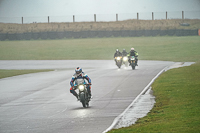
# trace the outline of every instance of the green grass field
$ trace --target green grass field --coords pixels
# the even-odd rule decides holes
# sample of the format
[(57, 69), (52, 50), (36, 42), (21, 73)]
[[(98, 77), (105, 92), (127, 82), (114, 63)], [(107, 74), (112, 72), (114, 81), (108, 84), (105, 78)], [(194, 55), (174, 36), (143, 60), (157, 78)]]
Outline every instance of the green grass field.
[(129, 52), (131, 47), (134, 47), (139, 54), (139, 60), (153, 60), (176, 61), (195, 61), (199, 60), (200, 56), (199, 52), (200, 50), (200, 36), (174, 37), (170, 37), (166, 36), (164, 37), (136, 37), (114, 38), (104, 38), (82, 39), (77, 39), (55, 40), (41, 40), (37, 41), (33, 40), (29, 41), (0, 41), (0, 60), (70, 60), (74, 60), (78, 59), (85, 60), (89, 59), (94, 60), (92, 59), (103, 60), (108, 60), (113, 59), (113, 56), (116, 49), (117, 48), (122, 51), (124, 48)]
[(53, 70), (4, 70), (0, 69), (0, 79), (3, 78), (15, 76), (20, 75), (32, 73), (42, 72), (51, 71)]
[[(52, 40), (28, 41), (0, 41), (0, 60), (50, 60), (85, 59), (95, 59), (99, 60), (112, 59), (116, 48), (120, 49), (121, 51), (125, 48), (128, 52), (131, 47), (133, 47), (139, 52), (139, 60), (155, 60), (189, 62), (189, 61), (198, 62), (192, 66), (169, 70), (161, 75), (152, 85), (154, 93), (156, 97), (156, 103), (150, 113), (146, 117), (139, 119), (136, 124), (129, 127), (110, 131), (113, 133), (132, 133), (137, 132), (145, 133), (143, 132), (154, 133), (154, 132), (165, 133), (171, 132), (178, 133), (195, 133), (200, 132), (200, 117), (199, 113), (200, 107), (200, 101), (199, 97), (200, 91), (200, 81), (199, 83), (200, 75), (200, 36), (178, 37), (170, 37), (166, 36), (164, 37), (141, 37), (133, 38), (128, 37), (126, 38), (104, 38), (82, 39)], [(11, 76), (16, 71), (6, 70), (1, 70), (0, 75), (7, 75)]]

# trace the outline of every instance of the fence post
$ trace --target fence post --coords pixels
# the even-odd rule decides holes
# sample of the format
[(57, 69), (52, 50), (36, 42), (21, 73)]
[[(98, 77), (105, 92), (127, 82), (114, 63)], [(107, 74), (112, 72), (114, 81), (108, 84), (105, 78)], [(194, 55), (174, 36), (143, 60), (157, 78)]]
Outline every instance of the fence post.
[(96, 14), (94, 14), (94, 22), (96, 22)]
[(23, 23), (23, 16), (22, 18), (22, 25)]
[(182, 11), (182, 19), (184, 19), (184, 11)]
[(154, 20), (154, 13), (152, 11), (152, 20)]
[(137, 20), (139, 20), (139, 13), (137, 13)]
[(166, 21), (167, 19), (167, 10), (166, 12)]
[(75, 22), (75, 15), (73, 15), (73, 22)]
[(49, 15), (48, 17), (48, 24), (49, 22)]
[(118, 21), (118, 14), (116, 14), (116, 21)]

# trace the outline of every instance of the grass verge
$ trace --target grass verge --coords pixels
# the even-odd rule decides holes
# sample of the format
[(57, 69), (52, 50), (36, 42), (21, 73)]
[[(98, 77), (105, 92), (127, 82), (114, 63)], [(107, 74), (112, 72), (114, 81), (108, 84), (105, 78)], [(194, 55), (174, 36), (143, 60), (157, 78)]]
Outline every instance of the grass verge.
[(15, 76), (24, 74), (35, 73), (40, 72), (53, 71), (51, 70), (6, 70), (0, 69), (0, 79), (3, 78)]
[[(87, 22), (59, 23), (38, 23), (22, 24), (0, 23), (0, 32), (3, 33), (18, 33), (33, 32), (31, 33), (38, 32), (48, 32), (46, 31), (52, 32), (75, 31), (84, 31), (105, 30), (111, 30), (109, 31), (116, 30), (150, 30), (154, 29), (158, 30), (177, 29), (199, 29), (200, 27), (200, 20), (198, 19), (181, 19), (153, 20), (141, 20), (132, 19), (128, 20), (112, 22)], [(181, 26), (180, 23), (188, 23), (191, 25), (189, 26)]]
[(104, 59), (102, 60), (108, 59), (112, 59), (117, 47), (121, 52), (124, 48), (129, 52), (131, 47), (134, 47), (139, 54), (139, 60), (151, 60), (174, 61), (196, 61), (197, 57), (199, 60), (200, 56), (199, 52), (200, 50), (200, 37), (196, 36), (172, 37), (165, 36), (163, 37), (134, 37), (112, 38), (103, 38), (81, 39), (77, 39), (55, 40), (42, 40), (36, 41), (32, 40), (28, 41), (0, 41), (0, 60), (78, 60), (86, 60), (90, 59), (93, 60)]
[(135, 124), (129, 127), (111, 131), (108, 133), (136, 133), (140, 132), (143, 133), (148, 132), (148, 133), (152, 132), (166, 133), (170, 132), (171, 133), (195, 133), (200, 132), (200, 102), (199, 96), (200, 92), (200, 81), (199, 83), (200, 75), (200, 63), (195, 64), (188, 67), (179, 68), (170, 70), (164, 73), (153, 83), (152, 87), (156, 100), (154, 107), (147, 116), (138, 120)]

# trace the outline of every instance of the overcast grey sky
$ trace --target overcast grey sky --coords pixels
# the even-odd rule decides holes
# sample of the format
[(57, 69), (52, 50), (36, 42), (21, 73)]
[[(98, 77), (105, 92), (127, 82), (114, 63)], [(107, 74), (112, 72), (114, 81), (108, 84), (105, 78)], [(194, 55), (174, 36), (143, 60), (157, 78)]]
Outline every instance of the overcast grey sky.
[(56, 16), (79, 15), (102, 14), (117, 14), (115, 13), (121, 14), (119, 13), (127, 14), (141, 12), (145, 13), (146, 12), (164, 12), (169, 11), (167, 12), (182, 11), (200, 11), (200, 0), (0, 0), (0, 19), (3, 19), (5, 17), (9, 18), (10, 17), (33, 17)]

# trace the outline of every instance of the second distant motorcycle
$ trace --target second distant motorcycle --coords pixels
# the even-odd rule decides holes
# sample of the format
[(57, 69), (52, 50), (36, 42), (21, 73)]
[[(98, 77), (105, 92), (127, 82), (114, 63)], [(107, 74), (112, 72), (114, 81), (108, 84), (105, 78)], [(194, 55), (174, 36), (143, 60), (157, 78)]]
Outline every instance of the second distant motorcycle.
[(128, 57), (127, 56), (123, 56), (122, 59), (122, 64), (126, 65), (124, 66), (127, 67), (128, 67)]

